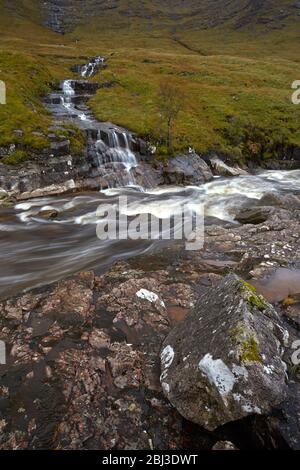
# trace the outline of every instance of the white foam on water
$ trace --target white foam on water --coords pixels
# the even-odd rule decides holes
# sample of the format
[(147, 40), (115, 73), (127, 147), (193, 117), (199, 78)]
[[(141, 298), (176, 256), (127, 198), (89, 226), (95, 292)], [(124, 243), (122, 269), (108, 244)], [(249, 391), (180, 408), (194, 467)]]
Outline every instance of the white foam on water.
[(99, 56), (96, 56), (98, 57), (93, 58), (90, 62), (83, 66), (81, 73), (81, 76), (85, 78), (88, 78), (94, 75), (96, 69), (99, 65), (103, 64), (105, 60), (103, 57)]
[(75, 91), (72, 85), (72, 80), (66, 80), (64, 81), (63, 82), (63, 91), (62, 104), (65, 108), (70, 109), (71, 107), (72, 102), (72, 98), (75, 94)]
[(260, 174), (260, 177), (265, 179), (269, 182), (279, 183), (279, 185), (282, 189), (293, 190), (300, 190), (300, 170), (288, 170), (284, 171), (266, 171)]

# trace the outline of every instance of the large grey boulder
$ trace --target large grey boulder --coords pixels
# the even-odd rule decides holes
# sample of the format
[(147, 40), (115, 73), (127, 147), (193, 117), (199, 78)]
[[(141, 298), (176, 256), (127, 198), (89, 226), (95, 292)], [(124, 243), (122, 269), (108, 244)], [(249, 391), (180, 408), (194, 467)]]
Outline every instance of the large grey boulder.
[(256, 293), (254, 288), (240, 279), (236, 275), (232, 274), (222, 280), (216, 287), (209, 290), (199, 301), (194, 309), (183, 322), (177, 324), (165, 340), (161, 352), (161, 382), (165, 395), (183, 417), (209, 430), (213, 430), (226, 423), (254, 414), (267, 414), (284, 399), (286, 387), (285, 381), (286, 367), (282, 360), (282, 345), (289, 334), (281, 327), (277, 313), (272, 306)]
[(165, 184), (202, 184), (206, 182), (211, 181), (213, 178), (212, 172), (206, 162), (197, 154), (193, 153), (194, 154), (177, 156), (169, 160), (167, 166), (164, 168), (163, 173)]
[(217, 156), (214, 156), (210, 158), (210, 163), (213, 169), (215, 174), (219, 176), (233, 176), (248, 175), (247, 171), (244, 170), (237, 166), (233, 167), (231, 167), (224, 162)]

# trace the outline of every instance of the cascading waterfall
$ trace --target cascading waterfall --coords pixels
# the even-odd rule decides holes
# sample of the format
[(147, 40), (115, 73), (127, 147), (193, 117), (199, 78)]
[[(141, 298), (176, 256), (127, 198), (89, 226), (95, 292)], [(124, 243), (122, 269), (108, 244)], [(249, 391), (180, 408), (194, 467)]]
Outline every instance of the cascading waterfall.
[[(95, 119), (86, 104), (87, 99), (96, 92), (97, 84), (86, 80), (68, 79), (62, 82), (60, 93), (53, 93), (48, 99), (47, 103), (53, 113), (59, 120), (70, 121), (75, 125), (87, 132), (88, 138), (88, 145), (87, 149), (88, 157), (93, 166), (93, 177), (100, 176), (102, 180), (100, 186), (102, 188), (122, 186), (136, 186), (135, 173), (134, 169), (138, 166), (138, 161), (131, 145), (132, 135), (125, 130), (114, 126), (110, 123), (101, 123)], [(105, 61), (103, 57), (97, 56), (84, 65), (75, 67), (77, 71), (83, 77), (90, 77), (95, 74), (97, 70)]]
[(99, 56), (95, 57), (96, 58), (91, 59), (89, 63), (84, 65), (81, 70), (81, 76), (84, 78), (88, 78), (92, 77), (95, 73), (98, 67), (104, 64), (105, 59), (103, 57)]
[(72, 102), (72, 98), (75, 94), (75, 91), (72, 85), (72, 80), (65, 80), (63, 83), (63, 95), (61, 98), (61, 99), (63, 106), (69, 109), (70, 109)]
[[(136, 157), (130, 148), (129, 137), (127, 133), (123, 131), (121, 135), (113, 129), (108, 130), (109, 145), (105, 144), (101, 137), (101, 131), (98, 131), (98, 139), (96, 143), (96, 149), (99, 165), (105, 168), (110, 168), (117, 173), (116, 174), (121, 185), (135, 185), (135, 180), (133, 170), (138, 164)], [(123, 142), (123, 146), (120, 137), (122, 136)]]

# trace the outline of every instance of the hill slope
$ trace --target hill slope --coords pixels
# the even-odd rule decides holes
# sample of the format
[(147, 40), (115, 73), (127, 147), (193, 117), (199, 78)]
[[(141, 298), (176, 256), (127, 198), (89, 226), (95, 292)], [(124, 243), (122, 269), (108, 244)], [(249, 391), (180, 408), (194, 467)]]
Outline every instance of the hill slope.
[[(6, 9), (15, 15), (34, 19), (58, 32), (68, 32), (72, 30), (79, 24), (87, 24), (91, 19), (96, 17), (99, 22), (105, 18), (109, 18), (109, 24), (112, 28), (116, 24), (124, 27), (134, 21), (139, 22), (141, 27), (158, 28), (167, 27), (174, 30), (185, 29), (198, 30), (223, 26), (234, 29), (259, 27), (266, 31), (274, 29), (280, 29), (297, 22), (300, 12), (300, 2), (291, 0), (163, 0), (106, 0), (5, 0), (1, 2)], [(99, 29), (105, 25), (99, 23)]]
[[(6, 107), (0, 107), (0, 146), (13, 141), (20, 149), (24, 143), (43, 144), (43, 140), (37, 143), (31, 136), (35, 128), (46, 133), (50, 118), (38, 103), (51, 83), (72, 76), (70, 66), (98, 53), (107, 57), (108, 68), (94, 79), (112, 83), (113, 87), (101, 89), (90, 103), (99, 120), (109, 120), (157, 141), (158, 137), (159, 115), (156, 106), (156, 99), (160, 83), (165, 79), (173, 81), (185, 97), (185, 106), (175, 124), (175, 150), (180, 151), (191, 145), (200, 152), (212, 150), (223, 152), (235, 158), (266, 158), (288, 152), (295, 147), (300, 147), (300, 107), (291, 103), (291, 83), (299, 78), (299, 43), (300, 1), (254, 0), (166, 0), (162, 3), (157, 0), (47, 0), (0, 0), (0, 79), (7, 81), (10, 98)], [(14, 136), (16, 129), (24, 129), (24, 142), (17, 141)], [(48, 27), (65, 32), (63, 36), (54, 32)]]
[(165, 26), (176, 29), (182, 28), (195, 30), (216, 27), (221, 25), (237, 29), (249, 26), (263, 26), (265, 30), (283, 28), (288, 24), (297, 20), (300, 5), (290, 0), (186, 0), (126, 0), (87, 0), (83, 2), (79, 0), (49, 0), (41, 3), (41, 7), (44, 11), (45, 23), (57, 31), (71, 30), (77, 23), (87, 23), (89, 18), (96, 16), (100, 21), (109, 15), (111, 25), (115, 22), (125, 25), (127, 22), (136, 21), (150, 28), (155, 28)]

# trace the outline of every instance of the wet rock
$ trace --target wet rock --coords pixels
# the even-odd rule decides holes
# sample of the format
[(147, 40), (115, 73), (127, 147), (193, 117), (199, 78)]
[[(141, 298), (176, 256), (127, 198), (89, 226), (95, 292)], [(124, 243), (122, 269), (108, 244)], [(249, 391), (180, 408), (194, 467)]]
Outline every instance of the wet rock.
[(61, 156), (68, 155), (70, 152), (70, 142), (69, 140), (65, 140), (61, 142), (52, 142), (50, 146), (50, 148), (52, 152), (55, 156)]
[(265, 207), (261, 206), (263, 207), (246, 208), (242, 209), (235, 217), (235, 220), (240, 223), (245, 224), (260, 224), (268, 220), (268, 219), (274, 212), (274, 208), (270, 207)]
[(170, 159), (167, 165), (163, 171), (164, 176), (165, 184), (201, 184), (209, 181), (213, 179), (213, 176), (209, 167), (204, 160), (202, 160), (196, 153), (191, 155), (187, 155), (177, 156), (174, 158)]
[(100, 86), (97, 82), (91, 82), (84, 80), (75, 80), (73, 81), (72, 82), (72, 86), (73, 84), (76, 93), (81, 94), (88, 94), (92, 95), (96, 93)]
[(0, 189), (0, 200), (1, 200), (5, 199), (9, 196), (7, 191), (1, 188)]
[(164, 183), (164, 178), (163, 180), (162, 172), (158, 169), (154, 168), (152, 165), (145, 163), (139, 165), (133, 170), (137, 184), (143, 187), (150, 188), (156, 187)]
[(43, 218), (48, 219), (53, 219), (57, 217), (59, 213), (58, 211), (53, 208), (48, 208), (50, 209), (45, 209), (40, 211), (38, 215)]
[(209, 430), (213, 430), (224, 424), (254, 414), (267, 414), (284, 399), (286, 389), (285, 380), (285, 366), (281, 359), (282, 353), (283, 332), (279, 324), (278, 315), (272, 306), (256, 294), (255, 290), (233, 275), (229, 275), (200, 299), (194, 310), (188, 315), (184, 321), (175, 326), (164, 342), (161, 354), (161, 382), (165, 394), (176, 409), (187, 419), (200, 425)]
[[(75, 187), (74, 179), (79, 182), (89, 175), (90, 169), (88, 164), (83, 159), (73, 156), (67, 155), (58, 157), (48, 156), (44, 160), (41, 156), (41, 162), (27, 162), (23, 165), (19, 167), (9, 167), (0, 164), (0, 186), (9, 193), (10, 197), (26, 198), (31, 197), (35, 197), (35, 191), (44, 195), (56, 193), (55, 186), (60, 193), (64, 191), (58, 188), (63, 185), (69, 192), (69, 181), (73, 180), (73, 186)], [(48, 186), (50, 192), (47, 193)]]
[(238, 176), (247, 174), (247, 171), (246, 171), (242, 169), (237, 166), (235, 167), (231, 167), (229, 166), (218, 157), (214, 156), (210, 158), (210, 163), (212, 167), (215, 174), (221, 176)]
[[(169, 330), (168, 314), (163, 304), (163, 283), (168, 281), (166, 274), (160, 270), (156, 276), (132, 269), (126, 263), (119, 263), (104, 275), (97, 277), (91, 272), (81, 273), (36, 292), (23, 295), (12, 300), (0, 303), (0, 337), (7, 345), (9, 367), (0, 365), (1, 383), (6, 394), (7, 406), (3, 413), (8, 422), (0, 435), (0, 449), (24, 448), (37, 449), (63, 448), (68, 449), (143, 449), (148, 448), (167, 449), (180, 448), (182, 440), (182, 425), (180, 416), (172, 409), (161, 393), (157, 360), (161, 343)], [(22, 426), (20, 431), (20, 414), (17, 409), (22, 409)], [(171, 300), (176, 305), (176, 296)]]
[(74, 181), (75, 180), (69, 180), (64, 183), (58, 184), (53, 184), (49, 186), (47, 186), (29, 191), (22, 192), (20, 195), (17, 195), (17, 198), (21, 200), (33, 198), (38, 197), (42, 197), (52, 195), (64, 194), (70, 192), (74, 191), (76, 189), (76, 185)]
[(100, 68), (104, 68), (105, 66), (105, 60), (103, 57), (99, 56), (95, 56), (87, 60), (87, 62), (83, 64), (79, 64), (72, 67), (71, 70), (79, 74), (83, 77), (88, 78), (93, 76), (98, 72)]

